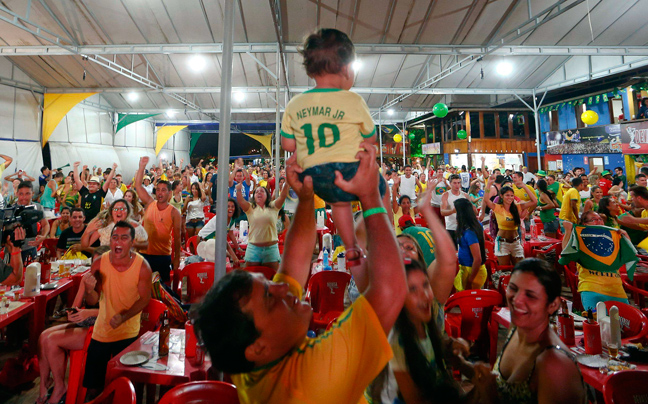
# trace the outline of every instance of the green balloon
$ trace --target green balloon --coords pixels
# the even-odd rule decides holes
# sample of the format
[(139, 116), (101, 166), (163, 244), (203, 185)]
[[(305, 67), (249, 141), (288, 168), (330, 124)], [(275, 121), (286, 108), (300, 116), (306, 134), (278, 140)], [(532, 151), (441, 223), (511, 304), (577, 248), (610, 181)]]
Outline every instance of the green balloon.
[(445, 117), (448, 113), (448, 108), (445, 104), (441, 103), (438, 103), (434, 105), (433, 110), (433, 114), (437, 117), (441, 118)]
[(416, 136), (414, 133), (410, 133), (409, 135), (409, 139), (412, 140), (413, 140), (417, 137)]
[(464, 130), (459, 130), (457, 133), (457, 137), (462, 140), (467, 138), (467, 132)]

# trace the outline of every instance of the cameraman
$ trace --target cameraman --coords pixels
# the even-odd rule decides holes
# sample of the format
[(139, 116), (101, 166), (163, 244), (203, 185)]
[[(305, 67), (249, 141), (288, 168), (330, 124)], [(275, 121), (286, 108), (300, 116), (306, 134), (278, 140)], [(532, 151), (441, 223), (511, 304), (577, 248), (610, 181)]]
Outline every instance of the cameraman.
[[(14, 246), (8, 235), (5, 245), (4, 261), (0, 261), (0, 284), (10, 286), (19, 284), (21, 282), (23, 274), (23, 262), (21, 254), (21, 248)], [(25, 240), (25, 230), (21, 227), (17, 227), (14, 231), (15, 240)]]
[[(49, 233), (50, 227), (48, 220), (44, 217), (40, 221), (41, 227), (40, 232), (37, 233), (37, 224), (33, 224), (29, 238), (25, 238), (25, 242), (22, 247), (22, 259), (25, 260), (30, 256), (36, 258), (37, 248), (44, 239), (46, 239)], [(32, 183), (29, 181), (23, 181), (18, 185), (17, 192), (17, 198), (16, 205), (19, 207), (31, 205), (34, 205), (36, 210), (43, 212), (42, 206), (38, 203), (32, 202), (33, 192)]]

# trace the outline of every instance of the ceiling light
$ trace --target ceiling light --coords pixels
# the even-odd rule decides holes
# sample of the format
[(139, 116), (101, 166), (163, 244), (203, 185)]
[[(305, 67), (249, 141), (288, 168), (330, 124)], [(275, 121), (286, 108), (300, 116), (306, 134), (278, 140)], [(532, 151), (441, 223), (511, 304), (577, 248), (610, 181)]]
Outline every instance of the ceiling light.
[(189, 67), (195, 72), (200, 72), (204, 70), (206, 66), (206, 59), (201, 55), (196, 54), (198, 55), (193, 55), (189, 60)]
[(387, 112), (389, 116), (392, 116), (394, 114), (394, 110), (392, 109), (388, 109)]
[(234, 92), (233, 95), (234, 100), (238, 102), (243, 102), (245, 99), (245, 94), (241, 92)]
[(135, 92), (131, 92), (127, 94), (127, 97), (129, 101), (134, 102), (138, 100), (139, 98), (139, 94)]
[(507, 62), (501, 62), (497, 65), (496, 69), (497, 73), (501, 75), (502, 76), (507, 76), (511, 74), (513, 69), (513, 67), (511, 63)]
[(362, 66), (362, 62), (358, 60), (356, 60), (352, 63), (352, 67), (355, 73), (357, 73), (360, 69)]
[(170, 109), (166, 111), (166, 113), (167, 117), (172, 118), (175, 116), (176, 112), (174, 110)]

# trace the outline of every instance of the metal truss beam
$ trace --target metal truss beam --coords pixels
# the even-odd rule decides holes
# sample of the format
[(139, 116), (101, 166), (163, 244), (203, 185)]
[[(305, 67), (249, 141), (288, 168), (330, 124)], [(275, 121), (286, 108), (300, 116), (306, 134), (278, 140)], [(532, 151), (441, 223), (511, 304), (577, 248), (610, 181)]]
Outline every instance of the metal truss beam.
[[(47, 88), (45, 92), (52, 93), (78, 93), (87, 92), (110, 93), (124, 93), (135, 92), (146, 93), (150, 92), (172, 94), (190, 94), (221, 93), (221, 87), (179, 87), (147, 88), (135, 87), (133, 88)], [(418, 94), (431, 95), (447, 94), (460, 95), (506, 95), (513, 94), (532, 95), (533, 89), (493, 89), (471, 88), (428, 88), (418, 92)], [(409, 88), (373, 87), (354, 87), (353, 91), (360, 94), (410, 94), (413, 90)], [(276, 91), (276, 86), (262, 86), (258, 87), (233, 87), (231, 91), (245, 93), (262, 93), (273, 95)], [(311, 87), (301, 86), (296, 87), (291, 87), (290, 91), (294, 93), (301, 93), (307, 91)]]
[(32, 91), (36, 93), (45, 93), (45, 88), (40, 85), (23, 82), (8, 78), (4, 77), (0, 77), (0, 85), (4, 85), (12, 87), (29, 91)]
[(456, 62), (429, 79), (414, 87), (412, 93), (400, 95), (383, 105), (381, 109), (386, 109), (398, 104), (405, 99), (414, 94), (437, 83), (460, 70), (477, 62), (484, 56), (491, 54), (496, 50), (536, 29), (538, 27), (550, 21), (571, 9), (584, 2), (586, 0), (559, 0), (551, 6), (536, 15), (502, 36), (495, 41), (496, 45), (481, 56), (473, 55), (468, 56)]
[[(276, 107), (265, 107), (263, 108), (232, 108), (232, 114), (246, 114), (250, 113), (265, 114), (276, 114)], [(150, 109), (140, 109), (118, 108), (114, 111), (118, 112), (139, 113), (166, 113), (170, 109), (158, 109), (154, 108)], [(408, 108), (403, 110), (403, 112), (430, 112), (431, 108)], [(217, 109), (206, 109), (202, 110), (203, 113), (216, 114), (220, 114), (220, 109), (216, 108)], [(370, 108), (370, 112), (377, 112), (380, 108)], [(171, 110), (179, 112), (181, 110), (172, 108)], [(283, 112), (285, 108), (281, 108), (281, 112)], [(177, 120), (171, 119), (169, 119), (175, 121)]]
[[(472, 55), (483, 56), (487, 54), (499, 56), (648, 56), (648, 46), (563, 46), (553, 45), (543, 46), (521, 45), (511, 45), (498, 47), (492, 46), (455, 45), (389, 44), (355, 44), (356, 54), (377, 55), (448, 55), (465, 56)], [(0, 46), (0, 56), (60, 56), (82, 54), (92, 55), (171, 54), (222, 54), (222, 44), (132, 44), (130, 45), (96, 45), (68, 46), (64, 48), (54, 45)], [(240, 43), (234, 45), (234, 53), (248, 53), (252, 54), (267, 53), (276, 53), (278, 47), (276, 43)], [(298, 44), (288, 44), (283, 46), (283, 54), (297, 53)]]

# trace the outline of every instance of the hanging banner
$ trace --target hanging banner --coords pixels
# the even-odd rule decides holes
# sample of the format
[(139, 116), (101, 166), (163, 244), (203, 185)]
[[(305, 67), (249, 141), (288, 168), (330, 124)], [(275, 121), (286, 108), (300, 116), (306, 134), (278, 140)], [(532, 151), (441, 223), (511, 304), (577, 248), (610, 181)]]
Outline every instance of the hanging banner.
[(422, 144), (422, 152), (424, 155), (441, 154), (441, 142), (438, 142), (434, 143)]
[(628, 154), (644, 154), (648, 153), (648, 122), (644, 121), (634, 123), (622, 124), (621, 138), (623, 153)]
[(71, 93), (67, 94), (45, 93), (44, 98), (43, 119), (42, 144), (43, 148), (51, 135), (65, 115), (66, 115), (76, 104), (97, 93)]
[(158, 128), (156, 135), (157, 135), (156, 146), (155, 153), (156, 151), (156, 157), (160, 153), (161, 149), (172, 136), (181, 130), (187, 127), (187, 125), (176, 125), (174, 126), (163, 126)]
[(254, 135), (242, 132), (245, 135), (250, 137), (256, 140), (264, 146), (271, 155), (272, 153), (272, 134), (268, 135)]
[(191, 155), (197, 142), (203, 133), (191, 133), (190, 147), (190, 151), (189, 153), (191, 157)]
[(128, 114), (118, 113), (118, 121), (115, 134), (122, 129), (130, 124), (155, 116), (160, 114)]
[(547, 154), (583, 154), (606, 153), (622, 153), (621, 140), (621, 126), (618, 124), (613, 124), (560, 131), (554, 131), (548, 132), (543, 135), (547, 149)]

